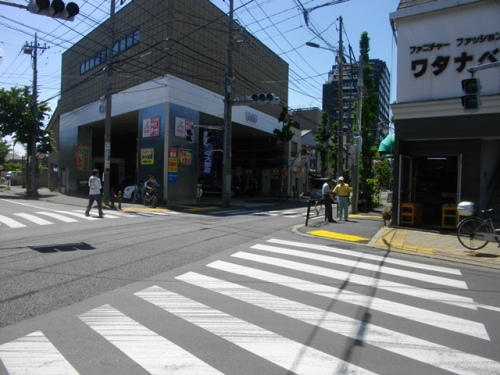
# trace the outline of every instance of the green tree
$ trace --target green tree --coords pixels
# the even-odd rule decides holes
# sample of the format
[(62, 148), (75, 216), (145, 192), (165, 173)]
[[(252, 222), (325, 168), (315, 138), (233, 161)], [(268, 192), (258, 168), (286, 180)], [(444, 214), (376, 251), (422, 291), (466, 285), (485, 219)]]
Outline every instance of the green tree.
[(281, 128), (274, 128), (273, 133), (277, 139), (277, 148), (276, 148), (278, 159), (280, 163), (279, 172), (280, 170), (280, 189), (283, 190), (285, 186), (284, 187), (283, 172), (283, 167), (285, 163), (285, 148), (288, 143), (293, 137), (295, 133), (292, 130), (295, 123), (294, 120), (290, 118), (289, 114), (289, 110), (287, 106), (283, 104), (282, 110), (278, 118), (278, 122), (282, 123)]
[[(0, 136), (5, 136), (10, 135), (15, 143), (25, 144), (28, 156), (28, 160), (33, 160), (36, 164), (37, 158), (35, 157), (31, 158), (32, 151), (30, 146), (32, 142), (32, 137), (36, 136), (36, 149), (37, 153), (48, 153), (56, 151), (55, 144), (50, 132), (45, 130), (43, 122), (47, 118), (50, 107), (45, 103), (37, 103), (37, 115), (35, 119), (34, 114), (33, 99), (29, 87), (18, 88), (14, 87), (9, 90), (0, 89)], [(29, 176), (29, 178), (36, 178), (36, 176)], [(28, 171), (32, 169), (27, 166)], [(27, 187), (31, 186), (28, 182)], [(30, 193), (34, 195), (35, 191)]]
[(387, 160), (383, 159), (377, 161), (373, 163), (373, 169), (374, 175), (377, 181), (377, 188), (379, 191), (383, 189), (388, 189), (390, 184), (391, 178), (392, 173)]
[(359, 210), (366, 210), (373, 208), (373, 197), (375, 193), (375, 184), (369, 182), (373, 180), (374, 174), (372, 166), (372, 162), (377, 150), (373, 136), (373, 125), (377, 122), (379, 109), (378, 100), (379, 96), (375, 89), (375, 81), (373, 77), (374, 69), (369, 64), (370, 39), (367, 32), (363, 32), (360, 39), (360, 51), (363, 61), (363, 96), (361, 116), (361, 135), (363, 140), (362, 144), (360, 166), (359, 195)]
[(316, 150), (319, 155), (321, 162), (321, 166), (320, 173), (322, 177), (324, 177), (329, 163), (330, 163), (336, 175), (336, 163), (332, 162), (337, 159), (337, 150), (334, 146), (337, 140), (337, 130), (339, 124), (335, 123), (332, 128), (329, 123), (330, 120), (328, 114), (324, 111), (322, 114), (322, 120), (314, 136), (316, 143)]
[(2, 164), (2, 165), (6, 163), (6, 158), (10, 150), (10, 146), (7, 141), (3, 140), (1, 141), (0, 142), (0, 164)]
[(21, 172), (22, 170), (22, 164), (17, 162), (13, 162), (9, 163), (5, 163), (4, 166), (4, 170), (9, 171), (16, 171)]

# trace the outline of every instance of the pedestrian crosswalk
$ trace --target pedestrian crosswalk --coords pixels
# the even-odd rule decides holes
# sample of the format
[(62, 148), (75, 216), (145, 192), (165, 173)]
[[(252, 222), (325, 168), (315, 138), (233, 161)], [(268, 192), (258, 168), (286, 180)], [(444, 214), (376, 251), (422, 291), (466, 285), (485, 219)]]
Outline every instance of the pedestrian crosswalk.
[[(97, 221), (101, 220), (95, 215), (85, 216), (85, 210), (52, 210), (50, 211), (37, 211), (29, 213), (14, 213), (10, 216), (0, 215), (0, 227), (5, 227), (13, 229), (20, 228), (24, 228), (32, 225), (45, 226), (63, 223), (75, 223), (85, 221)], [(109, 211), (105, 213), (105, 219), (116, 219), (140, 217), (168, 216), (175, 215), (179, 215), (180, 213), (173, 211), (168, 211), (157, 211), (145, 212), (147, 211), (134, 212)]]
[[(494, 314), (500, 312), (500, 308), (475, 302), (459, 269), (359, 251), (348, 250), (312, 243), (274, 238), (251, 245), (239, 247), (236, 251), (169, 277), (156, 278), (120, 297), (131, 301), (130, 305), (118, 302), (109, 296), (105, 302), (73, 314), (72, 324), (90, 332), (81, 338), (108, 349), (115, 357), (119, 353), (151, 374), (253, 374), (257, 373), (306, 374), (398, 374), (447, 373), (476, 375), (500, 373), (500, 354), (487, 348), (497, 346), (481, 319), (481, 309), (487, 309)], [(37, 330), (0, 344), (0, 359), (9, 374), (73, 374), (84, 373), (70, 358), (61, 341), (49, 339), (55, 334), (43, 326)], [(198, 352), (186, 343), (186, 338), (204, 343), (203, 350)], [(173, 330), (183, 321), (183, 341)], [(231, 367), (228, 363), (233, 358), (247, 358)], [(148, 315), (138, 314), (136, 309), (152, 312)], [(153, 323), (153, 314), (159, 321)]]
[(218, 210), (209, 212), (208, 214), (220, 216), (227, 216), (248, 215), (262, 217), (272, 217), (295, 218), (299, 218), (306, 217), (307, 213), (303, 209), (289, 210), (271, 210), (253, 209), (255, 210), (247, 209), (235, 209), (233, 210)]

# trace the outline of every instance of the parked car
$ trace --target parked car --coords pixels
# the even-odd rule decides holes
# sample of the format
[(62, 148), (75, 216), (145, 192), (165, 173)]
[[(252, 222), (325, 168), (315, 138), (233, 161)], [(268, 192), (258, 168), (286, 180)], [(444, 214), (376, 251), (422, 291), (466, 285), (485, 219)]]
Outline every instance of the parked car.
[[(323, 199), (322, 190), (323, 184), (327, 182), (327, 178), (314, 178), (312, 181), (311, 190), (310, 195), (311, 199)], [(336, 184), (336, 181), (332, 179), (333, 186), (337, 185)], [(333, 201), (336, 202), (336, 198), (334, 197)]]
[(132, 186), (128, 186), (123, 189), (122, 199), (127, 200), (134, 200), (134, 197), (137, 191), (137, 185), (130, 185)]

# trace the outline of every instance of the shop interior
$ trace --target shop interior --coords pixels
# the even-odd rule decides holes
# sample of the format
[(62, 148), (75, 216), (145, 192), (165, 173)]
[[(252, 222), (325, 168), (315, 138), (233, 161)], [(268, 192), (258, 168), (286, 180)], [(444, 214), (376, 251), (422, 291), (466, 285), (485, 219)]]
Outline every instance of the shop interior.
[[(456, 224), (456, 214), (455, 210), (458, 190), (457, 182), (458, 178), (458, 158), (455, 156), (428, 156), (426, 157), (416, 157), (412, 159), (411, 166), (411, 188), (409, 189), (410, 195), (407, 199), (408, 203), (413, 205), (405, 207), (405, 203), (402, 203), (401, 223), (413, 225), (444, 228), (454, 228)], [(404, 215), (407, 210), (411, 210), (411, 217)], [(411, 219), (411, 223), (407, 221)]]

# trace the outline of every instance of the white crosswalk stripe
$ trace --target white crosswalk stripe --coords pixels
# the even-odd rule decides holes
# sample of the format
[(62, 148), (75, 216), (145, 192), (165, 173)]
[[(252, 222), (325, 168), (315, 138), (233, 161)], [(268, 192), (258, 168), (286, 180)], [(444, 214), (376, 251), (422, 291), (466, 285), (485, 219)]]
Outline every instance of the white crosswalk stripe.
[(416, 307), (356, 293), (329, 286), (318, 284), (295, 278), (289, 277), (221, 261), (217, 261), (207, 266), (228, 272), (278, 284), (288, 287), (319, 295), (360, 306), (369, 308), (393, 315), (401, 317), (455, 332), (477, 337), (482, 339), (489, 340), (489, 337), (483, 325), (479, 323), (453, 317), (448, 315), (430, 311)]
[[(176, 278), (178, 279), (260, 307), (322, 328), (383, 349), (459, 374), (468, 374), (473, 375), (485, 373), (492, 370), (500, 371), (500, 363), (472, 355), (390, 330), (371, 324), (335, 313), (319, 309), (235, 284), (193, 273), (188, 273)], [(174, 301), (168, 300), (170, 293), (161, 291), (164, 295), (164, 302), (155, 302), (168, 311), (175, 313), (175, 306), (178, 301), (174, 295)], [(147, 299), (147, 295), (139, 293), (138, 295)], [(151, 303), (155, 298), (149, 298)], [(201, 325), (196, 320), (194, 324)]]
[[(10, 375), (32, 374), (55, 375), (72, 375), (78, 373), (63, 356), (43, 334), (42, 332), (35, 332), (0, 346), (0, 357), (7, 370)], [(32, 355), (25, 355), (28, 351)]]
[(54, 223), (38, 217), (37, 216), (25, 213), (17, 213), (13, 215), (15, 215), (22, 218), (39, 225), (50, 225)]
[(230, 216), (243, 215), (247, 215), (267, 217), (279, 217), (290, 218), (305, 217), (307, 214), (303, 212), (294, 211), (286, 210), (279, 211), (279, 210), (268, 211), (260, 209), (254, 210), (229, 210), (215, 211), (211, 211), (210, 214), (215, 215)]
[(2, 215), (0, 215), (0, 223), (5, 225), (9, 227), (10, 228), (23, 228), (27, 226), (9, 217)]
[[(135, 308), (123, 303), (119, 309), (112, 303), (100, 304), (77, 315), (87, 330), (97, 333), (105, 345), (119, 349), (122, 354), (152, 374), (178, 374), (187, 375), (227, 373), (221, 365), (228, 353), (211, 344), (222, 340), (232, 347), (231, 355), (251, 356), (252, 362), (262, 358), (262, 366), (278, 366), (288, 373), (313, 375), (322, 374), (384, 374), (384, 354), (404, 365), (406, 360), (415, 373), (445, 372), (468, 375), (500, 374), (500, 363), (481, 351), (480, 346), (494, 345), (477, 309), (488, 308), (492, 313), (500, 312), (498, 307), (482, 305), (461, 294), (468, 289), (458, 269), (381, 256), (375, 254), (317, 245), (311, 243), (271, 239), (236, 252), (223, 260), (212, 260), (205, 265), (163, 281), (149, 281), (148, 285), (129, 294)], [(9, 374), (76, 374), (74, 367), (65, 357), (64, 348), (51, 343), (41, 330), (0, 345), (0, 359)], [(182, 333), (195, 340), (202, 334), (207, 343), (203, 355), (176, 342), (176, 335), (167, 330), (157, 333), (153, 327), (171, 327), (181, 320), (185, 321)], [(334, 348), (339, 337), (350, 341), (362, 359), (364, 350), (375, 351), (381, 363), (357, 362)], [(327, 340), (312, 342), (300, 338), (299, 331), (331, 335)], [(157, 325), (141, 322), (148, 317), (135, 311), (145, 309), (150, 312), (155, 311)], [(282, 326), (264, 323), (279, 316)], [(458, 345), (462, 340), (476, 345)], [(415, 330), (401, 329), (410, 324)], [(255, 373), (251, 367), (242, 373)], [(441, 285), (446, 291), (435, 290)], [(335, 280), (335, 286), (327, 280)]]
[(221, 374), (221, 373), (171, 342), (150, 330), (108, 305), (106, 305), (88, 312), (79, 316), (81, 320), (104, 337), (152, 374), (163, 374), (167, 373), (184, 374)]
[[(296, 374), (330, 374), (334, 373), (345, 374), (373, 374), (371, 372), (350, 364), (340, 359), (325, 354), (317, 350), (281, 336), (250, 323), (244, 321), (175, 293), (159, 287), (151, 287), (143, 291), (135, 294), (147, 301), (204, 329), (270, 361)], [(301, 357), (300, 362), (296, 362), (297, 357)]]
[[(75, 210), (71, 211), (57, 210), (53, 210), (49, 211), (37, 211), (33, 213), (13, 213), (11, 217), (0, 215), (0, 225), (4, 225), (10, 228), (24, 228), (32, 224), (43, 226), (50, 225), (62, 222), (65, 223), (75, 223), (81, 221), (98, 221), (102, 220), (97, 217), (97, 211), (92, 211), (90, 216), (85, 216), (85, 210)], [(177, 215), (181, 213), (172, 211), (162, 212), (131, 212), (107, 211), (105, 214), (105, 219), (111, 219), (144, 217), (167, 216)]]

